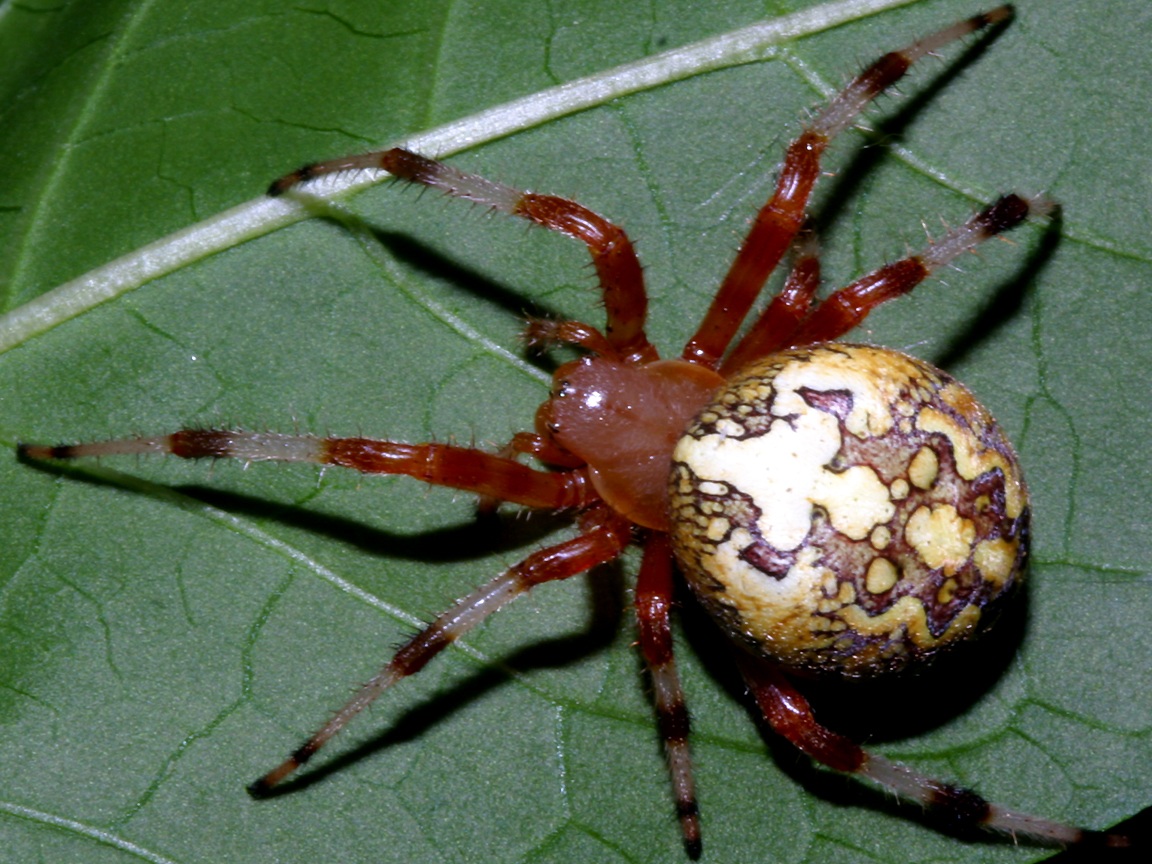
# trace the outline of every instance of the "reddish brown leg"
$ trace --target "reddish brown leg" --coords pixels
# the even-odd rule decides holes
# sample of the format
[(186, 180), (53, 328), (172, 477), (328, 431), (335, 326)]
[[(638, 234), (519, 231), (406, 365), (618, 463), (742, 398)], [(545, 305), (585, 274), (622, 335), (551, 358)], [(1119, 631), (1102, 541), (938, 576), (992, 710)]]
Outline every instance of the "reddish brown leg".
[(789, 338), (809, 311), (820, 283), (820, 267), (817, 245), (810, 232), (801, 235), (796, 244), (796, 261), (783, 289), (769, 303), (754, 324), (724, 360), (719, 371), (726, 378), (751, 361), (776, 351), (788, 343)]
[[(504, 459), (515, 460), (518, 455), (530, 455), (554, 467), (576, 469), (586, 464), (583, 460), (558, 446), (548, 438), (536, 433), (521, 432), (515, 434), (509, 443), (499, 451), (498, 456)], [(477, 512), (481, 514), (489, 514), (495, 511), (503, 500), (498, 497), (485, 495), (480, 498), (477, 504)]]
[(399, 148), (389, 150), (351, 156), (305, 166), (273, 183), (267, 193), (279, 196), (299, 184), (325, 174), (353, 170), (381, 169), (401, 179), (435, 188), (451, 195), (520, 217), (583, 242), (589, 248), (602, 290), (607, 319), (606, 336), (616, 352), (628, 362), (645, 362), (658, 358), (644, 331), (647, 303), (642, 271), (633, 247), (624, 231), (593, 211), (565, 198), (524, 192)]
[(584, 514), (580, 536), (535, 553), (454, 605), (398, 650), (390, 662), (375, 676), (326, 724), (280, 765), (248, 787), (253, 795), (266, 794), (288, 776), (303, 765), (353, 718), (386, 690), (405, 677), (415, 674), (443, 649), (495, 612), (539, 584), (569, 578), (617, 558), (631, 540), (631, 524), (601, 504)]
[(835, 340), (862, 322), (871, 311), (881, 304), (909, 292), (932, 273), (985, 240), (1015, 227), (1030, 216), (1047, 214), (1052, 205), (1044, 199), (1026, 199), (1016, 195), (1006, 195), (972, 217), (963, 225), (953, 230), (918, 254), (884, 266), (854, 283), (835, 292), (822, 301), (782, 345), (801, 345)]
[(833, 769), (866, 777), (900, 797), (916, 802), (937, 812), (960, 830), (983, 829), (1031, 838), (1042, 843), (1059, 845), (1084, 844), (1105, 847), (1127, 847), (1131, 843), (1128, 837), (1091, 831), (1012, 811), (987, 801), (973, 791), (924, 776), (901, 764), (867, 752), (852, 740), (821, 725), (814, 715), (808, 702), (782, 674), (773, 667), (738, 648), (735, 652), (746, 683), (763, 717), (774, 730), (806, 754)]
[(787, 150), (774, 193), (756, 217), (750, 231), (720, 287), (700, 327), (686, 345), (682, 355), (684, 359), (715, 368), (768, 278), (802, 226), (811, 193), (820, 172), (820, 159), (829, 142), (838, 134), (851, 125), (873, 98), (901, 79), (915, 61), (954, 40), (1009, 18), (1012, 14), (1010, 6), (1002, 6), (987, 13), (956, 23), (901, 50), (885, 55), (862, 72), (819, 113)]
[(523, 337), (530, 347), (543, 349), (556, 344), (577, 345), (594, 354), (607, 359), (622, 361), (615, 349), (602, 333), (589, 325), (577, 321), (565, 320), (529, 319)]
[(581, 467), (585, 464), (580, 458), (561, 448), (548, 438), (536, 433), (521, 432), (515, 434), (509, 443), (500, 452), (501, 456), (512, 458), (518, 455), (530, 455), (549, 465), (573, 469)]
[(689, 717), (675, 665), (669, 616), (673, 602), (672, 557), (668, 534), (654, 533), (647, 539), (635, 594), (636, 609), (640, 635), (639, 642), (652, 680), (655, 705), (661, 736), (663, 740), (685, 847), (690, 859), (699, 859), (702, 849), (698, 808), (694, 788), (691, 758), (688, 741)]
[(222, 430), (183, 430), (166, 436), (129, 438), (75, 445), (52, 446), (20, 444), (20, 455), (35, 459), (66, 459), (128, 454), (169, 454), (184, 458), (234, 458), (246, 461), (268, 460), (336, 465), (374, 474), (406, 475), (430, 484), (455, 488), (534, 508), (557, 509), (578, 508), (598, 500), (583, 471), (551, 472), (535, 470), (509, 459), (474, 449), (441, 444), (409, 444), (362, 438), (322, 438), (313, 436)]

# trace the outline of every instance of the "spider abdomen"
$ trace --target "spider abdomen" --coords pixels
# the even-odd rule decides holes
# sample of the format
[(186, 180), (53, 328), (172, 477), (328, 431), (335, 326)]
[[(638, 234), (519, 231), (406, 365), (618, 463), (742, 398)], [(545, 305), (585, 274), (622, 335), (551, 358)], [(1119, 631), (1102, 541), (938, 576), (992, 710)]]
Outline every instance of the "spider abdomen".
[(739, 372), (698, 416), (674, 448), (670, 486), (671, 530), (676, 557), (694, 591), (729, 633), (760, 654), (793, 669), (860, 677), (894, 671), (927, 659), (981, 631), (1021, 579), (1027, 554), (1029, 508), (1026, 489), (1014, 451), (987, 410), (957, 381), (926, 363), (888, 349), (831, 343), (772, 354)]

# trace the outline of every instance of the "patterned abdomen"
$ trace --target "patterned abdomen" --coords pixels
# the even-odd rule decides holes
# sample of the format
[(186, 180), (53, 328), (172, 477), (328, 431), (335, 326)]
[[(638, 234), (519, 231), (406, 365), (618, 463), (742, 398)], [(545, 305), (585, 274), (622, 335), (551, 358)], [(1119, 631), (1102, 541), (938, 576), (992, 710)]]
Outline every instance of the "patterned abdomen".
[(961, 384), (931, 365), (886, 348), (827, 344), (774, 354), (740, 371), (691, 425), (674, 451), (670, 491), (672, 541), (680, 566), (699, 599), (730, 634), (761, 655), (796, 670), (861, 677), (893, 672), (927, 659), (983, 630), (1022, 578), (1028, 547), (1028, 496), (1016, 455), (991, 416)]

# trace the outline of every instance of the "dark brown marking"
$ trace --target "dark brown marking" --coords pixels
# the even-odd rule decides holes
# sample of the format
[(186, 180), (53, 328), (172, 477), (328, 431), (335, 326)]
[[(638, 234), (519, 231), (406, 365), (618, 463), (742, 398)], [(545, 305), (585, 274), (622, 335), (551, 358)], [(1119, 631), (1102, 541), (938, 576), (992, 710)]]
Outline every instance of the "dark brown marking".
[(268, 783), (265, 777), (262, 777), (250, 784), (245, 788), (250, 796), (257, 799), (261, 799), (269, 797), (275, 787)]
[(17, 455), (20, 459), (43, 460), (53, 459), (58, 460), (64, 460), (76, 458), (75, 449), (72, 445), (38, 445), (19, 442), (17, 446)]
[(692, 800), (681, 801), (677, 802), (677, 815), (682, 818), (695, 816), (699, 814), (699, 805), (693, 798)]
[(1005, 4), (988, 12), (977, 14), (968, 19), (968, 23), (970, 24), (973, 31), (979, 30), (998, 23), (1010, 20), (1015, 14), (1014, 7), (1010, 4)]
[(169, 453), (178, 457), (189, 459), (212, 457), (222, 458), (233, 455), (232, 434), (223, 431), (207, 429), (187, 429), (169, 435), (168, 444)]
[(311, 163), (277, 179), (271, 183), (266, 193), (270, 197), (279, 197), (291, 188), (312, 178), (316, 167), (316, 163)]
[(961, 829), (980, 827), (986, 824), (993, 813), (988, 801), (971, 790), (949, 784), (942, 784), (933, 788), (927, 805), (936, 810), (956, 827)]
[(290, 757), (292, 762), (298, 767), (302, 766), (308, 762), (315, 754), (319, 748), (313, 741), (309, 741), (296, 750)]
[(402, 148), (395, 148), (382, 153), (379, 161), (380, 167), (399, 178), (424, 185), (435, 185), (447, 175), (451, 173), (450, 169), (444, 164)]
[(878, 95), (905, 75), (911, 65), (909, 58), (902, 52), (891, 52), (878, 59), (860, 74), (850, 87), (861, 87), (869, 98)]
[(1020, 224), (1029, 214), (1031, 207), (1028, 201), (1015, 194), (1010, 194), (1000, 198), (976, 216), (974, 222), (986, 236), (992, 236), (1009, 230)]
[(816, 409), (834, 416), (843, 423), (851, 413), (854, 401), (851, 391), (847, 390), (819, 390), (807, 387), (801, 387), (796, 391), (807, 404)]
[[(779, 579), (784, 579), (794, 564), (796, 557), (794, 553), (786, 553), (776, 549), (761, 539), (758, 539), (740, 552), (740, 558), (766, 575)], [(745, 526), (759, 537), (759, 531), (755, 523)]]
[(684, 831), (683, 839), (685, 851), (690, 860), (698, 860), (702, 854), (702, 841), (699, 823), (699, 807), (694, 798), (689, 800), (676, 802), (677, 816), (680, 821)]
[(453, 636), (440, 626), (433, 624), (415, 636), (398, 650), (389, 665), (399, 675), (408, 676), (420, 671), (432, 658), (455, 640)]
[(284, 762), (275, 769), (247, 786), (247, 790), (251, 796), (258, 798), (268, 797), (280, 782), (300, 767), (315, 751), (315, 746), (305, 755), (303, 761), (297, 756), (306, 748), (302, 747), (295, 752)]
[(660, 735), (666, 742), (675, 743), (683, 743), (687, 741), (690, 729), (690, 717), (685, 705), (681, 700), (660, 708), (658, 715), (658, 723)]

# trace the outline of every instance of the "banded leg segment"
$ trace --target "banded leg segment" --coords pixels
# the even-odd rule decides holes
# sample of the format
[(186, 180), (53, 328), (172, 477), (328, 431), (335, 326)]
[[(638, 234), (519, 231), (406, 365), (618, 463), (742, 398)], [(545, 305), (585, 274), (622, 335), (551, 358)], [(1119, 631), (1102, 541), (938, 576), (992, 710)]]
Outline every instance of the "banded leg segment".
[(810, 196), (820, 173), (820, 159), (833, 138), (851, 125), (875, 97), (899, 81), (917, 60), (959, 38), (1005, 20), (1013, 14), (1010, 7), (1004, 6), (959, 22), (900, 50), (884, 55), (856, 77), (809, 124), (787, 150), (772, 198), (758, 213), (749, 232), (704, 319), (681, 353), (683, 359), (715, 368), (767, 280), (803, 225)]
[(600, 282), (607, 317), (606, 336), (616, 352), (628, 362), (645, 362), (657, 359), (655, 348), (649, 343), (644, 330), (647, 307), (647, 299), (641, 267), (631, 242), (623, 230), (595, 212), (566, 198), (521, 191), (400, 148), (389, 150), (356, 155), (308, 165), (275, 181), (268, 190), (269, 195), (280, 195), (297, 185), (325, 174), (354, 170), (381, 169), (398, 178), (438, 189), (446, 194), (517, 216), (580, 241), (588, 247)]
[(269, 461), (304, 462), (345, 467), (372, 474), (406, 475), (433, 485), (446, 486), (529, 507), (548, 509), (580, 508), (598, 499), (583, 470), (541, 471), (519, 464), (516, 460), (474, 449), (436, 443), (410, 444), (363, 438), (324, 438), (315, 436), (223, 430), (184, 430), (164, 436), (131, 438), (72, 445), (55, 446), (19, 444), (19, 454), (32, 459), (65, 459), (132, 454), (169, 454), (184, 458), (233, 458), (246, 461)]
[(805, 754), (832, 769), (865, 777), (904, 799), (912, 801), (943, 816), (958, 830), (983, 829), (1032, 839), (1047, 845), (1084, 845), (1121, 848), (1131, 846), (1129, 837), (1091, 831), (1045, 819), (1015, 812), (986, 800), (973, 791), (927, 777), (901, 764), (867, 752), (852, 740), (820, 724), (807, 701), (780, 672), (769, 664), (752, 657), (741, 649), (735, 649), (742, 674), (761, 713), (772, 728)]
[(934, 272), (986, 240), (1012, 229), (1030, 217), (1048, 215), (1053, 205), (1043, 198), (1028, 199), (1011, 193), (1002, 197), (938, 240), (931, 243), (918, 254), (886, 265), (824, 299), (779, 347), (836, 340), (862, 322), (877, 306), (909, 292)]
[(654, 701), (661, 736), (664, 742), (666, 757), (686, 852), (693, 861), (700, 857), (702, 849), (698, 804), (696, 799), (688, 738), (690, 722), (685, 700), (675, 665), (670, 619), (674, 590), (670, 541), (666, 533), (653, 533), (647, 539), (635, 594), (640, 646), (652, 680)]
[(331, 738), (385, 691), (404, 678), (419, 671), (442, 650), (494, 613), (538, 584), (566, 579), (611, 561), (618, 557), (631, 540), (631, 524), (601, 504), (582, 517), (583, 533), (579, 536), (535, 553), (455, 604), (398, 650), (390, 662), (354, 695), (352, 699), (285, 761), (252, 784), (248, 789), (255, 796), (266, 794), (310, 759)]

